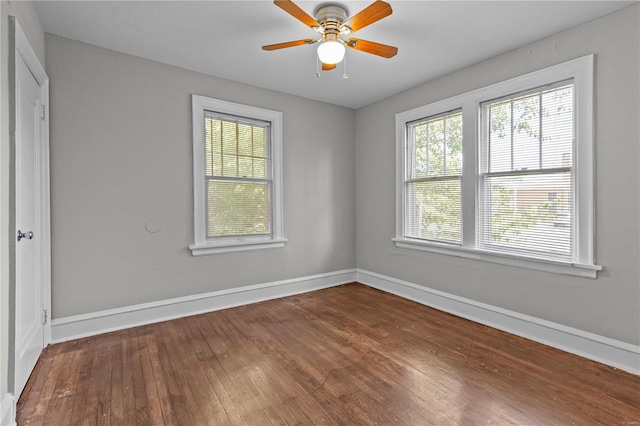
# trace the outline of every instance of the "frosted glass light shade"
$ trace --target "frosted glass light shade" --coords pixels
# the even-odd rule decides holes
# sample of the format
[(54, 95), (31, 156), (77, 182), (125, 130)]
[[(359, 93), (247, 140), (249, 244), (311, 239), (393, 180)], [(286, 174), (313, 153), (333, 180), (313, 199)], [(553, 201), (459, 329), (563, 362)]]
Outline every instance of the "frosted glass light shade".
[(329, 64), (336, 64), (342, 61), (344, 57), (345, 51), (345, 47), (342, 43), (335, 41), (326, 41), (319, 45), (317, 50), (319, 58), (322, 63)]

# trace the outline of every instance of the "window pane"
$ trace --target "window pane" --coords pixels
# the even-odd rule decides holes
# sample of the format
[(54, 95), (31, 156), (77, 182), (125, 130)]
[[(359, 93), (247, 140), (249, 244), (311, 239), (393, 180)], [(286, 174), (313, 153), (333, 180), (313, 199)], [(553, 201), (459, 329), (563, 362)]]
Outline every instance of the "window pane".
[(573, 129), (573, 85), (561, 85), (563, 86), (540, 91), (506, 100), (486, 104), (482, 106), (483, 122), (483, 170), (490, 173), (497, 172), (533, 170), (564, 167), (570, 167), (572, 163)]
[(269, 175), (268, 172), (270, 165), (270, 161), (265, 159), (258, 158), (254, 158), (253, 161), (253, 170), (252, 168), (253, 177), (259, 179), (268, 178)]
[(407, 183), (406, 190), (406, 227), (405, 231), (406, 237), (460, 243), (462, 234), (461, 221), (461, 179), (453, 179)]
[(266, 129), (261, 127), (252, 127), (253, 137), (253, 156), (257, 157), (261, 157), (263, 158), (268, 156), (267, 144)]
[(407, 159), (409, 163), (407, 169), (409, 178), (419, 178), (458, 175), (462, 173), (462, 114), (459, 112), (427, 119), (408, 125), (409, 142)]
[(252, 136), (252, 126), (244, 124), (238, 124), (238, 155), (247, 156), (251, 156), (253, 151), (252, 146), (253, 141)]
[(512, 147), (513, 151), (513, 163), (512, 170), (528, 170), (540, 168), (540, 111), (539, 96), (535, 95), (514, 100), (512, 104), (512, 123), (513, 131), (512, 135), (513, 139)]
[(271, 228), (270, 183), (251, 183), (209, 180), (208, 185), (208, 237), (243, 235), (270, 234)]
[(483, 190), (479, 224), (481, 246), (486, 249), (502, 251), (535, 253), (537, 257), (561, 260), (571, 260), (572, 247), (573, 199), (573, 185), (571, 172), (546, 174), (513, 176), (485, 177), (482, 183)]
[(460, 113), (449, 117), (448, 118), (445, 123), (446, 127), (445, 132), (446, 130), (446, 175), (457, 175), (462, 173), (462, 114)]
[(228, 155), (224, 154), (222, 157), (222, 168), (220, 176), (233, 177), (238, 177), (238, 157), (235, 155)]
[(222, 139), (222, 147), (225, 154), (231, 154), (235, 155), (237, 152), (237, 127), (236, 123), (224, 121), (222, 121), (222, 127), (221, 131)]
[(542, 93), (542, 126), (543, 130), (542, 141), (542, 168), (572, 167), (573, 157), (573, 86), (566, 86), (555, 90), (549, 91)]
[(511, 143), (512, 139), (511, 118), (511, 102), (504, 102), (492, 105), (485, 110), (488, 111), (487, 137), (486, 135), (488, 152), (486, 161), (488, 171), (493, 172), (511, 170), (512, 164), (512, 156)]
[(239, 165), (238, 174), (239, 177), (253, 177), (253, 158), (249, 157), (238, 157), (238, 167)]
[(428, 176), (427, 136), (427, 127), (425, 123), (422, 123), (411, 126), (410, 138), (413, 140), (411, 142), (408, 146), (408, 153), (407, 158), (409, 162), (408, 173), (410, 178), (419, 178)]
[(267, 129), (263, 127), (221, 120), (212, 116), (206, 116), (205, 121), (205, 128), (206, 148), (205, 163), (207, 176), (243, 177), (264, 179), (269, 177), (269, 169), (270, 163), (268, 157), (269, 151), (268, 146)]
[(444, 119), (430, 121), (426, 123), (427, 131), (427, 176), (441, 176), (445, 174), (444, 163), (444, 148), (445, 142)]
[(221, 123), (219, 120), (213, 120), (205, 117), (205, 166), (206, 174), (209, 175), (220, 173), (213, 170), (216, 169), (220, 170), (220, 161), (216, 158), (220, 155), (222, 148), (221, 131), (220, 133)]

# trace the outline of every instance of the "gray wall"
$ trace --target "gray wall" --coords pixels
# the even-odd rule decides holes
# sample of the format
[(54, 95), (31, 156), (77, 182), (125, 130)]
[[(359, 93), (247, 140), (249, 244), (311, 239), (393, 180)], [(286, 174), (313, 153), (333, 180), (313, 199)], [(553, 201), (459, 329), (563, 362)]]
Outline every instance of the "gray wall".
[[(50, 133), (51, 153), (52, 244), (52, 312), (56, 318), (218, 290), (353, 268), (355, 264), (354, 110), (343, 108), (212, 77), (47, 34), (47, 70), (51, 84)], [(191, 93), (284, 112), (284, 231), (289, 241), (284, 248), (192, 257), (187, 246), (193, 242), (193, 203)], [(161, 231), (152, 235), (145, 230), (145, 221), (162, 222)]]
[(12, 207), (10, 199), (10, 185), (14, 183), (10, 176), (10, 171), (13, 148), (12, 149), (9, 132), (9, 16), (15, 16), (30, 42), (40, 61), (44, 66), (45, 52), (44, 33), (31, 2), (15, 2), (0, 1), (0, 91), (1, 95), (0, 104), (0, 402), (7, 392), (12, 392), (13, 376), (13, 367), (9, 361), (13, 359), (14, 344), (10, 340), (10, 327), (13, 323), (13, 319), (9, 317), (10, 305), (10, 288), (16, 277), (10, 273), (10, 266), (13, 262), (10, 244), (13, 240), (15, 230), (10, 224), (10, 218)]
[[(634, 344), (640, 344), (639, 198), (640, 194), (639, 153), (640, 8), (638, 4), (443, 77), (416, 88), (358, 110), (356, 114), (356, 215), (357, 267), (482, 302)], [(434, 254), (398, 249), (392, 244), (395, 220), (394, 215), (394, 114), (584, 55), (595, 53), (596, 115), (596, 259), (606, 268), (596, 280), (575, 278)]]

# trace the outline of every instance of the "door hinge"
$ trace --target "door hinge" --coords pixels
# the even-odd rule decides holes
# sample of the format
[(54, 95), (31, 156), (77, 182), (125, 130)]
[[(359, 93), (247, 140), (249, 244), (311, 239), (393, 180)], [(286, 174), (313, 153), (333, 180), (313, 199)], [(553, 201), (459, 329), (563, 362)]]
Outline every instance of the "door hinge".
[(46, 107), (43, 103), (41, 106), (41, 117), (40, 115), (41, 120), (45, 120), (45, 117)]
[(46, 325), (48, 320), (48, 313), (47, 309), (44, 309), (43, 312), (43, 325)]

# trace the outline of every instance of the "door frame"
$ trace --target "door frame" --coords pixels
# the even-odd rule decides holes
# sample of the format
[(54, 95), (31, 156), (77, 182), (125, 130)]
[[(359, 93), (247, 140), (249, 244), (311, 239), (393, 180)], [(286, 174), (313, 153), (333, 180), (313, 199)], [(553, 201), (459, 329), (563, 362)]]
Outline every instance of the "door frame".
[(37, 254), (37, 269), (36, 273), (42, 289), (43, 307), (47, 313), (44, 325), (43, 348), (51, 342), (51, 236), (50, 215), (50, 179), (49, 156), (49, 79), (33, 48), (16, 18), (12, 16), (10, 20), (9, 77), (9, 107), (10, 144), (12, 151), (10, 173), (10, 225), (9, 229), (10, 243), (10, 300), (14, 303), (10, 303), (10, 348), (9, 373), (10, 379), (13, 383), (9, 385), (9, 389), (13, 389), (16, 402), (22, 390), (16, 389), (17, 356), (16, 337), (16, 272), (15, 268), (16, 256), (16, 157), (17, 153), (16, 126), (16, 100), (17, 56), (22, 57), (42, 91), (42, 97), (44, 117), (40, 122), (40, 129), (41, 142), (37, 149), (36, 183), (37, 187), (37, 205), (40, 234), (34, 241), (38, 243)]

